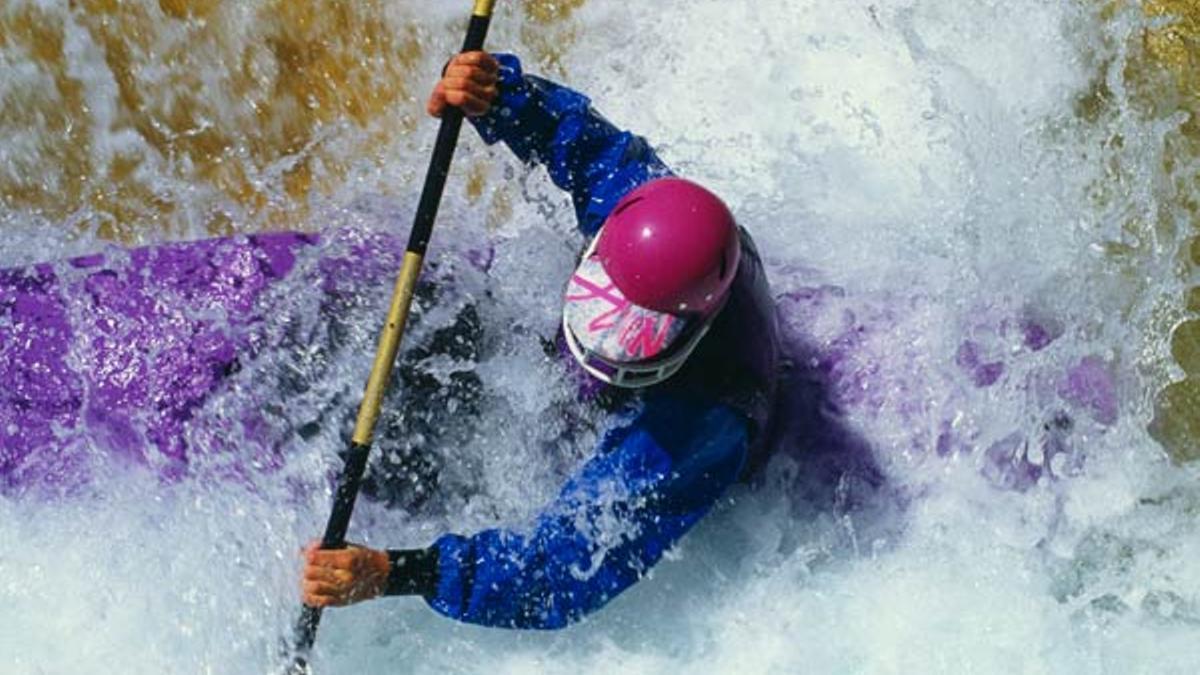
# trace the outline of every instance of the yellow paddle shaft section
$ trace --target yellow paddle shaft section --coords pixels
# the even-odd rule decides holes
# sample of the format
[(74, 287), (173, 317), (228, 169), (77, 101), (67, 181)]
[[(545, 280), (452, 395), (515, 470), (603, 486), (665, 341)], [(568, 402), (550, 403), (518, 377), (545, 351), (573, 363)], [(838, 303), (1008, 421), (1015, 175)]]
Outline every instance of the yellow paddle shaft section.
[(492, 13), (495, 0), (476, 0), (473, 12), (473, 16), (486, 17), (490, 17)]
[(365, 446), (370, 444), (394, 363), (406, 325), (417, 281), (423, 262), (423, 255), (409, 251), (405, 253), (401, 269), (397, 278), (386, 323), (381, 334), (374, 362), (358, 414), (352, 439), (355, 443)]

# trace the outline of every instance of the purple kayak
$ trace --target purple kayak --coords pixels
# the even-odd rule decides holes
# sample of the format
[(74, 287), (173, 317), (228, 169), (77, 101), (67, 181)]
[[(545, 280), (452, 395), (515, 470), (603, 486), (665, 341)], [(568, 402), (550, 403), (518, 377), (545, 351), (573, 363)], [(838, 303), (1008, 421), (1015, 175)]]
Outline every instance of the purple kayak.
[(238, 414), (227, 429), (206, 429), (204, 436), (217, 442), (189, 444), (188, 423), (243, 361), (272, 346), (266, 295), (285, 278), (331, 300), (367, 278), (379, 282), (394, 273), (402, 247), (397, 239), (381, 234), (345, 231), (330, 236), (335, 242), (324, 242), (316, 235), (288, 232), (214, 239), (125, 250), (114, 248), (106, 253), (18, 269), (0, 270), (0, 428), (0, 492), (13, 493), (42, 487), (60, 491), (88, 483), (91, 457), (151, 467), (167, 481), (184, 476), (195, 452), (225, 450), (218, 439), (232, 437), (263, 439), (253, 462), (257, 468), (277, 465), (283, 460), (272, 452), (270, 440), (261, 438), (261, 415), (253, 409)]
[[(795, 370), (782, 390), (785, 399), (780, 444), (784, 451), (797, 447), (810, 454), (838, 455), (818, 462), (832, 467), (829, 478), (835, 481), (840, 473), (876, 474), (879, 453), (917, 457), (972, 458), (983, 474), (999, 488), (1021, 490), (1071, 474), (1082, 465), (1085, 449), (1078, 441), (1117, 424), (1119, 412), (1116, 378), (1107, 363), (1097, 356), (1073, 354), (1062, 326), (1052, 319), (1028, 316), (1025, 308), (983, 298), (956, 340), (937, 342), (945, 327), (963, 315), (947, 312), (937, 301), (917, 294), (882, 293), (866, 297), (850, 295), (838, 286), (800, 285), (777, 296), (785, 343)], [(990, 419), (990, 397), (1016, 399), (1026, 412), (1026, 419), (1004, 421)], [(784, 279), (817, 276), (802, 270)]]
[[(318, 314), (344, 311), (339, 299), (387, 294), (403, 248), (395, 236), (341, 229), (324, 237), (289, 232), (215, 239), (125, 250), (0, 272), (0, 480), (0, 494), (42, 489), (64, 492), (89, 483), (95, 459), (149, 467), (166, 481), (186, 477), (200, 456), (243, 453), (228, 469), (242, 479), (248, 469), (271, 470), (284, 464), (282, 438), (263, 417), (270, 387), (195, 425), (195, 417), (228, 387), (233, 375), (257, 355), (286, 347), (277, 325), (297, 318), (279, 315), (280, 293), (310, 292)], [(1054, 455), (1068, 455), (1067, 437), (1080, 421), (1101, 429), (1117, 422), (1118, 408), (1113, 377), (1099, 357), (1076, 358), (1064, 367), (1028, 367), (1028, 361), (1060, 337), (1046, 322), (1010, 319), (1004, 310), (981, 313), (981, 322), (945, 354), (930, 353), (918, 317), (936, 304), (916, 298), (855, 299), (836, 287), (804, 284), (806, 274), (783, 269), (774, 280), (784, 291), (778, 298), (787, 348), (794, 367), (783, 385), (778, 446), (786, 452), (825, 457), (809, 465), (815, 472), (858, 473), (870, 481), (880, 480), (872, 454), (880, 451), (950, 455), (981, 452), (983, 469), (1000, 485), (1021, 490), (1050, 474)], [(954, 423), (977, 399), (970, 392), (1006, 387), (1023, 392), (1044, 414), (1039, 429), (1000, 434)], [(898, 438), (862, 438), (864, 424), (883, 417), (907, 430)], [(489, 256), (475, 251), (462, 256), (473, 268), (486, 269)]]

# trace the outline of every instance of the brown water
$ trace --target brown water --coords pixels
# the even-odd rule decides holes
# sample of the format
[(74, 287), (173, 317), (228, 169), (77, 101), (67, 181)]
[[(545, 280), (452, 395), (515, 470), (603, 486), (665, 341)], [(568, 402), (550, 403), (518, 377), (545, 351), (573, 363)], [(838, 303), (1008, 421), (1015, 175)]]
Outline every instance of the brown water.
[[(1174, 140), (1172, 161), (1187, 166), (1200, 157), (1200, 3), (1196, 0), (1159, 0), (1149, 5), (1149, 13), (1170, 20), (1170, 25), (1146, 35), (1147, 71), (1161, 73), (1162, 77), (1129, 75), (1139, 82), (1146, 105), (1180, 108), (1191, 115), (1180, 135)], [(1170, 351), (1187, 376), (1162, 388), (1157, 397), (1158, 415), (1152, 427), (1153, 434), (1180, 460), (1200, 459), (1200, 321), (1193, 318), (1178, 325), (1172, 332)], [(1194, 229), (1200, 230), (1200, 171), (1179, 171), (1177, 188), (1180, 201), (1192, 216)], [(1200, 265), (1200, 238), (1193, 239), (1190, 254), (1181, 266), (1189, 274)], [(1194, 287), (1182, 301), (1192, 317), (1200, 310), (1200, 287)]]
[[(433, 31), (457, 36), (458, 25), (430, 24), (417, 10), (376, 1), (356, 2), (272, 0), (248, 3), (171, 0), (136, 2), (85, 0), (47, 11), (34, 3), (10, 2), (0, 13), (0, 51), (37, 75), (7, 88), (0, 114), (0, 134), (21, 137), (0, 177), (0, 195), (6, 208), (38, 212), (53, 224), (75, 217), (75, 225), (124, 242), (191, 230), (196, 223), (212, 234), (277, 227), (304, 227), (309, 196), (334, 193), (353, 170), (380, 164), (415, 127), (432, 75), (412, 71)], [(530, 2), (520, 6), (541, 63), (553, 66), (559, 50), (567, 48), (574, 33), (563, 25), (578, 2)], [(409, 176), (398, 182), (381, 181), (378, 190), (392, 192), (412, 189)], [(68, 40), (87, 43), (75, 54)], [(100, 148), (115, 141), (111, 152)]]

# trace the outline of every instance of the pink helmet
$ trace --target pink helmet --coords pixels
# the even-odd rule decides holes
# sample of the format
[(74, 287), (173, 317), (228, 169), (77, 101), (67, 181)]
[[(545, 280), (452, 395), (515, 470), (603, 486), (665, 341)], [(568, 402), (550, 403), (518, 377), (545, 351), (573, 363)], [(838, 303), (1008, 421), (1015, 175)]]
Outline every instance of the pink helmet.
[(678, 370), (703, 336), (728, 295), (740, 258), (740, 239), (737, 225), (724, 202), (704, 188), (682, 178), (659, 178), (628, 193), (613, 209), (568, 284), (563, 321), (568, 347), (585, 368), (600, 379), (622, 386), (644, 386), (664, 380)]
[(627, 298), (637, 305), (661, 312), (706, 314), (722, 301), (732, 282), (740, 256), (739, 234), (733, 216), (718, 197), (696, 183), (678, 178), (663, 178), (648, 183), (629, 193), (615, 207), (598, 235), (597, 253), (605, 270)]

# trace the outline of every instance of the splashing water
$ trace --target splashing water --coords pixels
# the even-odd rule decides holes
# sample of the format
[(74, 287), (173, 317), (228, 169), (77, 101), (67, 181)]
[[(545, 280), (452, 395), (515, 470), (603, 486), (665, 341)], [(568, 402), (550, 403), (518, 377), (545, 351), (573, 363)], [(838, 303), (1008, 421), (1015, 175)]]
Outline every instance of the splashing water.
[[(1173, 21), (1133, 5), (1066, 1), (669, 2), (636, 14), (619, 3), (501, 3), (489, 45), (588, 93), (607, 117), (650, 138), (670, 164), (721, 193), (764, 251), (792, 353), (780, 452), (754, 485), (740, 487), (640, 584), (584, 623), (556, 633), (519, 633), (452, 624), (412, 599), (384, 600), (326, 614), (313, 663), (319, 672), (900, 672), (1194, 673), (1200, 665), (1200, 494), (1195, 467), (1173, 463), (1149, 434), (1156, 392), (1179, 376), (1167, 337), (1181, 319), (1197, 160), (1185, 150), (1192, 120), (1142, 50), (1143, 36)], [(7, 3), (0, 6), (1, 97), (0, 190), (4, 200), (0, 268), (106, 250), (109, 236), (138, 244), (287, 227), (323, 235), (287, 275), (253, 300), (264, 320), (250, 327), (218, 316), (202, 318), (252, 347), (179, 431), (193, 453), (187, 471), (166, 481), (114, 457), (112, 439), (82, 429), (54, 428), (63, 451), (86, 457), (90, 480), (60, 495), (12, 492), (0, 498), (0, 664), (5, 672), (267, 672), (296, 613), (297, 548), (321, 529), (330, 501), (328, 483), (365, 378), (399, 238), (410, 218), (434, 125), (420, 116), (421, 95), (457, 42), (462, 16), (445, 2), (334, 10), (318, 3), (134, 3), (118, 13), (102, 3)], [(522, 522), (591, 448), (603, 419), (574, 405), (574, 384), (541, 343), (556, 330), (561, 292), (579, 245), (568, 200), (544, 179), (465, 131), (432, 249), (430, 283), (419, 299), (402, 378), (383, 417), (377, 464), (438, 476), (434, 490), (381, 493), (359, 504), (351, 538), (377, 546), (423, 546), (443, 532)], [(313, 281), (324, 261), (371, 260), (336, 293)], [(74, 338), (66, 360), (90, 378), (87, 341)], [(260, 415), (259, 433), (225, 435), (248, 410)], [(463, 335), (471, 344), (438, 349), (439, 334)]]

